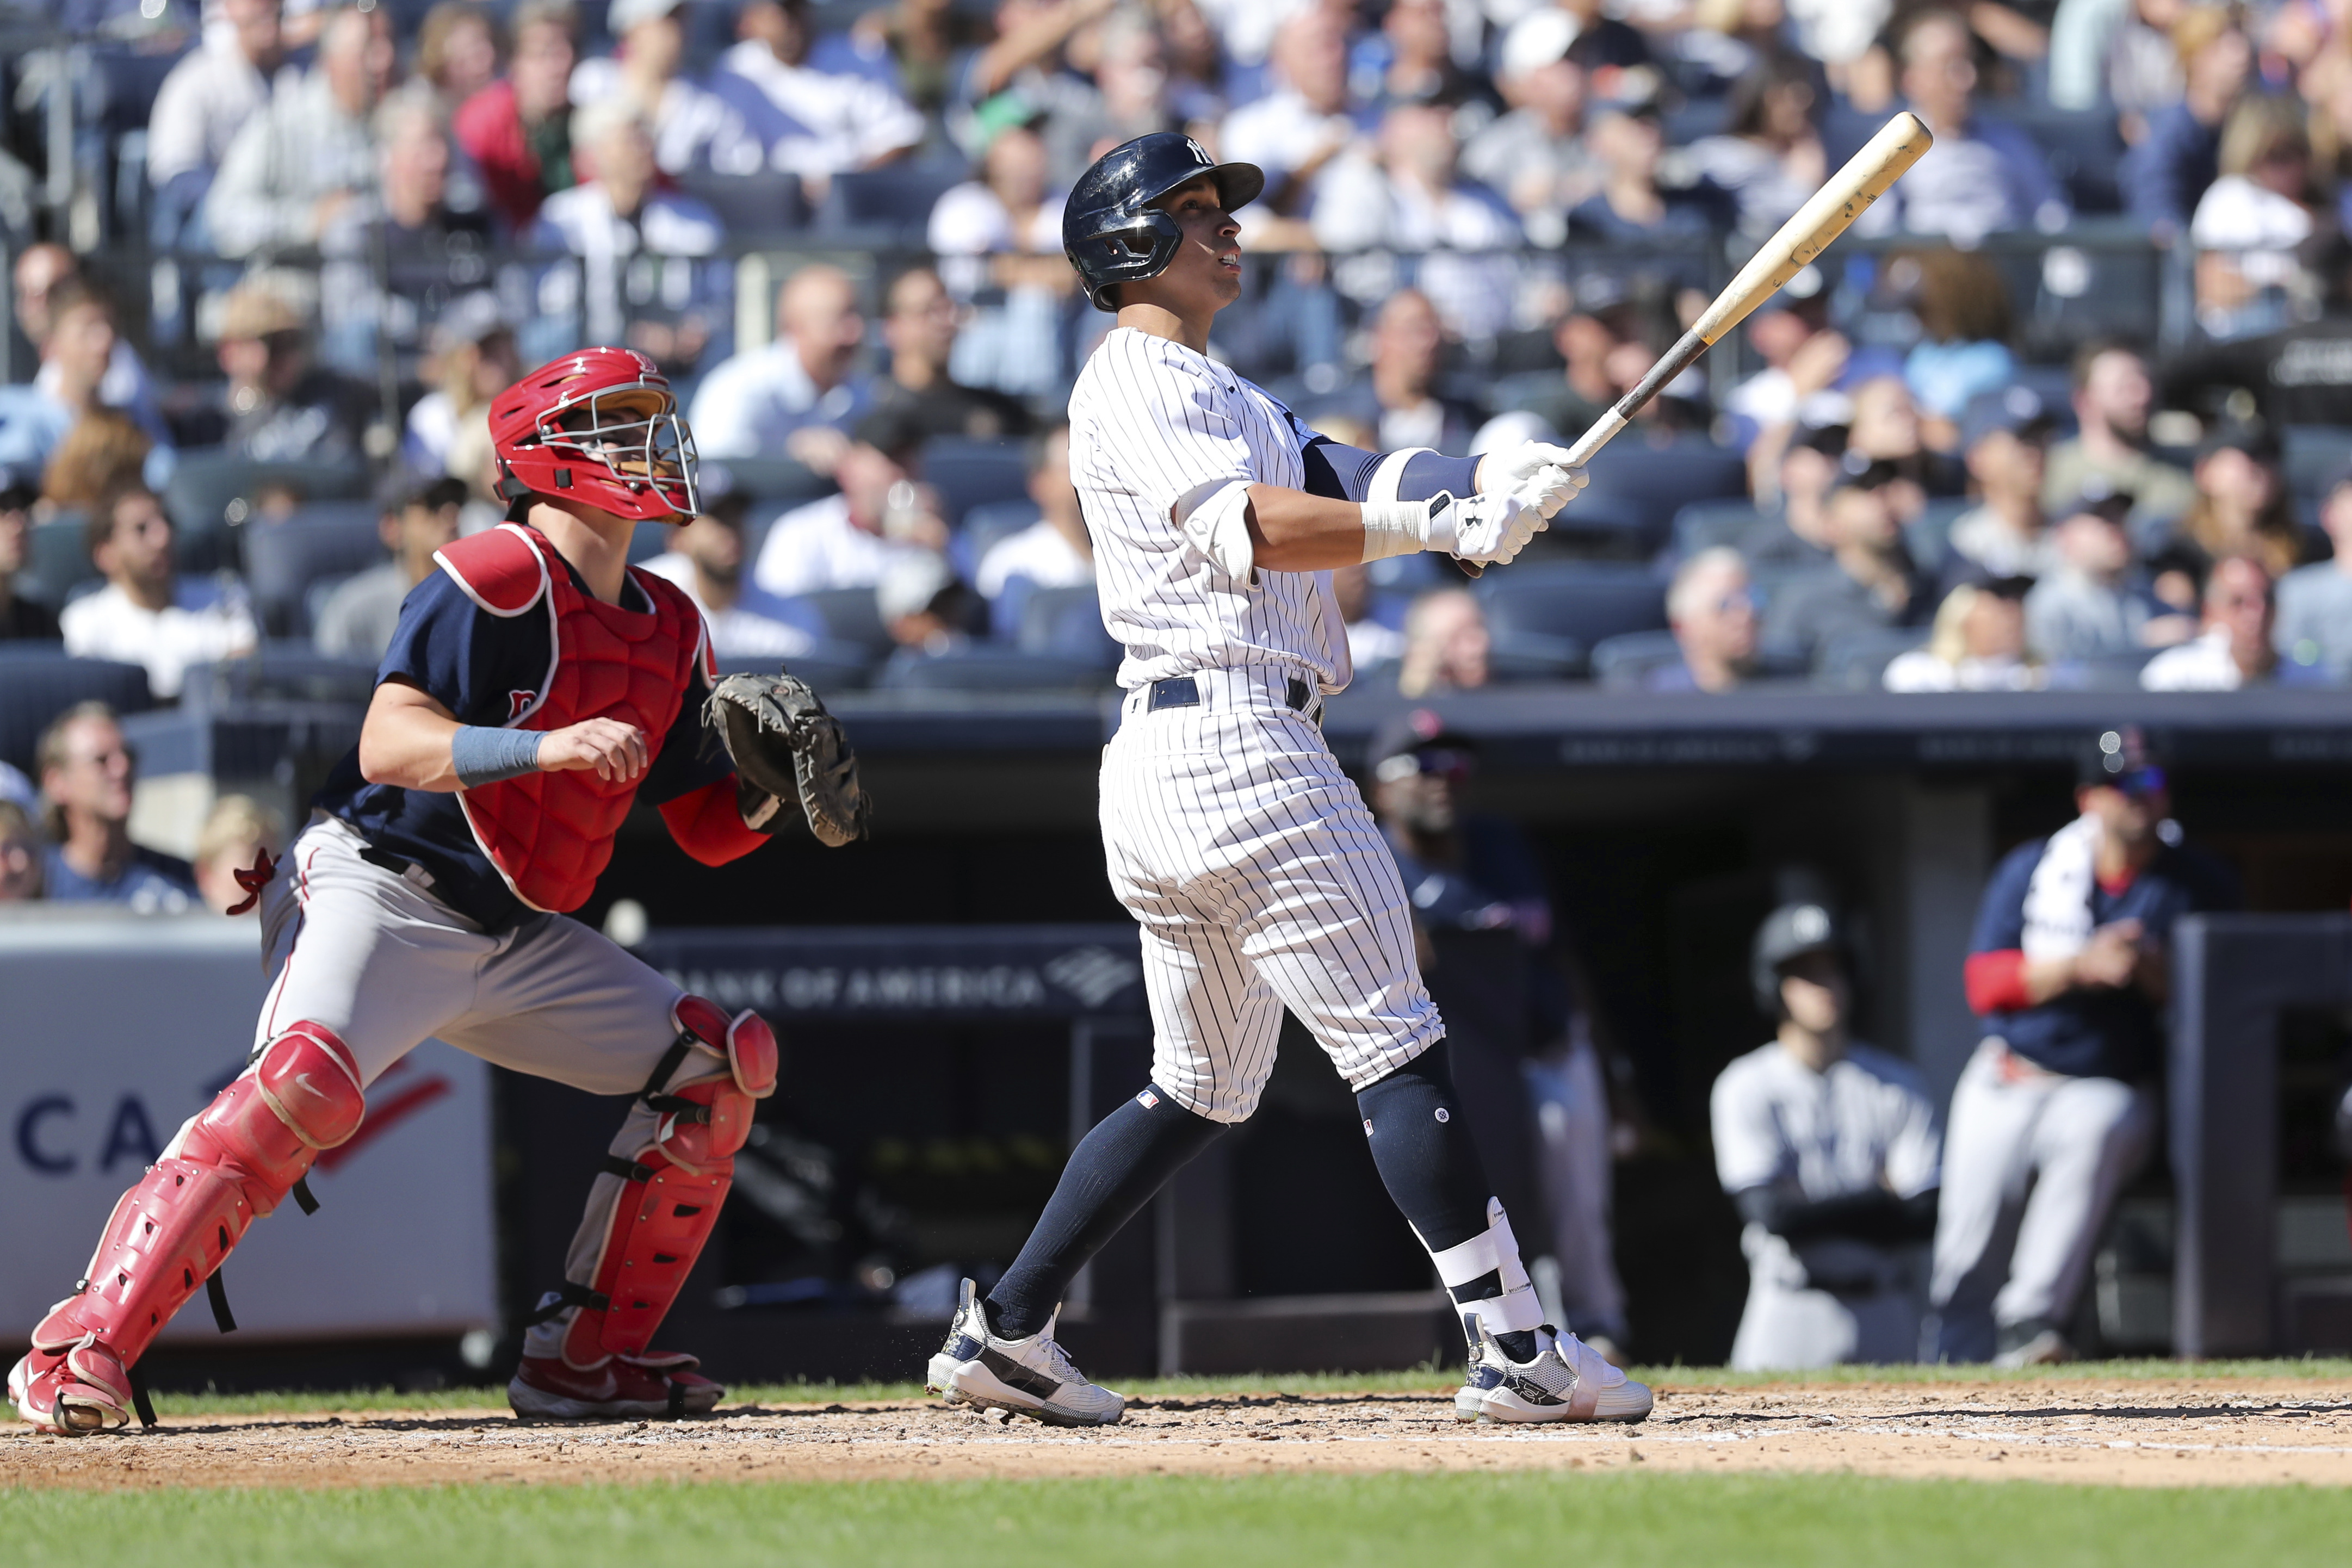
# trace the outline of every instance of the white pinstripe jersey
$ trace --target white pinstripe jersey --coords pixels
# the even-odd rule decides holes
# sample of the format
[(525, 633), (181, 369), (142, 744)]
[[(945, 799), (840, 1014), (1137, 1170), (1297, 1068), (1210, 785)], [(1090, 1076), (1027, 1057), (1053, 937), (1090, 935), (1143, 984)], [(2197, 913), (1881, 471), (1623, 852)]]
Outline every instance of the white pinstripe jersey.
[(1328, 694), (1343, 688), (1353, 675), (1343, 621), (1327, 572), (1256, 571), (1245, 581), (1224, 570), (1181, 524), (1202, 502), (1236, 481), (1304, 489), (1303, 430), (1282, 405), (1247, 380), (1179, 342), (1120, 327), (1108, 334), (1082, 369), (1070, 399), (1070, 466), (1096, 556), (1097, 590), (1107, 630), (1127, 651), (1117, 679), (1127, 689), (1202, 669), (1261, 664), (1295, 666)]

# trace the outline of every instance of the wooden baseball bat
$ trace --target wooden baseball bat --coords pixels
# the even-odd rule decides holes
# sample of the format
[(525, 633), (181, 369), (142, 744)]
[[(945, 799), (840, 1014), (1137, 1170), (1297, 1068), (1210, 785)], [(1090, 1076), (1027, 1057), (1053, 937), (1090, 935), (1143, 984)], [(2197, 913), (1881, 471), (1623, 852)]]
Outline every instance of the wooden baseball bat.
[(1817, 256), (1927, 152), (1933, 135), (1916, 114), (1899, 111), (1765, 244), (1668, 352), (1654, 364), (1640, 382), (1570, 446), (1570, 465), (1583, 465), (1668, 383)]

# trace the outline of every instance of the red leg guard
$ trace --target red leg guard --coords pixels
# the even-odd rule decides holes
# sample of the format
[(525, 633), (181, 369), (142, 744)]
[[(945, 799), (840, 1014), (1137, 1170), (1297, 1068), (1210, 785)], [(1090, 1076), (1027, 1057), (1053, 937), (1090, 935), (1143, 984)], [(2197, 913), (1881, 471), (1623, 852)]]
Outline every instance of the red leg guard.
[(562, 1360), (573, 1368), (593, 1368), (614, 1354), (640, 1361), (711, 1231), (732, 1179), (733, 1155), (748, 1137), (753, 1103), (730, 1077), (688, 1085), (668, 1097), (695, 1108), (665, 1112), (653, 1145), (635, 1156), (639, 1175), (625, 1184), (617, 1200), (590, 1286), (592, 1299), (565, 1329)]
[(240, 1240), (256, 1217), (271, 1213), (310, 1167), (317, 1151), (349, 1139), (365, 1110), (356, 1064), (343, 1043), (321, 1026), (302, 1022), (269, 1044), (253, 1069), (234, 1082), (184, 1129), (174, 1146), (116, 1204), (83, 1282), (35, 1328), (30, 1353), (10, 1375), (9, 1396), (27, 1421), (46, 1429), (77, 1434), (125, 1424), (131, 1416), (130, 1367)]

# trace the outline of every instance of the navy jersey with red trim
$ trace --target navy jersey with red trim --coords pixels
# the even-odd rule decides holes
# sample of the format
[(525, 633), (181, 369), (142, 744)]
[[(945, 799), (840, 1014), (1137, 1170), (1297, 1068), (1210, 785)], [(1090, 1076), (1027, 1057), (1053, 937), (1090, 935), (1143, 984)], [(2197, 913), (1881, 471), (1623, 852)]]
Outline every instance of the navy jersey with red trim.
[[(551, 674), (549, 620), (542, 614), (500, 617), (479, 609), (446, 571), (434, 570), (411, 591), (403, 605), (396, 632), (378, 671), (377, 682), (399, 678), (439, 701), (463, 725), (501, 727), (530, 706)], [(454, 794), (368, 783), (361, 774), (356, 747), (335, 768), (313, 804), (349, 823), (379, 850), (422, 867), (434, 877), (433, 894), (488, 929), (501, 929), (530, 914), (477, 845)], [(639, 800), (656, 806), (726, 777), (733, 768), (722, 747), (706, 745), (700, 713), (709, 691), (698, 661), (683, 704), (637, 793)], [(652, 609), (633, 578), (625, 589), (629, 609)]]

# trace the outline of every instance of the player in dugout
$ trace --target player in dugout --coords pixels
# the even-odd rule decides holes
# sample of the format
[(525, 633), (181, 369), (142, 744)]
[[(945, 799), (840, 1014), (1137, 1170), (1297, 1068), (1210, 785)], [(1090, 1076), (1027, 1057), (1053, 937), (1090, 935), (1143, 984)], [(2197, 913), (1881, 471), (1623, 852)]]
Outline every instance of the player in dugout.
[(1998, 865), (1984, 894), (1964, 974), (1970, 1007), (1982, 1018), (1986, 1035), (1954, 1087), (1929, 1291), (1936, 1359), (2024, 1365), (2064, 1361), (2075, 1354), (2069, 1330), (2107, 1213), (2147, 1155), (2157, 1117), (2152, 1080), (2160, 1067), (2171, 927), (2181, 915), (2234, 907), (2237, 891), (2227, 869), (2182, 841), (2164, 769), (2136, 727), (2104, 730), (2078, 758), (2077, 819), (2047, 838), (2019, 846)]
[(1750, 1268), (1749, 1291), (1730, 1357), (1735, 1369), (1754, 1370), (1914, 1361), (1919, 1354), (1922, 1301), (1916, 1253), (1933, 1233), (1937, 1199), (1939, 1136), (1934, 1107), (1912, 1065), (1850, 1038), (1853, 990), (1847, 938), (1829, 907), (1799, 901), (1772, 910), (1753, 938), (1750, 976), (1759, 1009), (1780, 1020), (1774, 1039), (1727, 1065), (1711, 1092), (1712, 1134), (1720, 1181), (1746, 1222), (1740, 1243)]
[[(235, 873), (260, 914), (268, 988), (247, 1069), (185, 1124), (110, 1215), (83, 1280), (37, 1326), (7, 1386), (18, 1413), (37, 1430), (76, 1436), (154, 1418), (135, 1369), (142, 1354), (202, 1285), (224, 1330), (233, 1327), (219, 1269), (253, 1222), (292, 1197), (308, 1210), (312, 1161), (358, 1133), (369, 1084), (429, 1036), (501, 1065), (598, 1094), (635, 1095), (592, 1189), (558, 1289), (529, 1320), (509, 1402), (524, 1416), (617, 1419), (708, 1412), (723, 1394), (688, 1354), (654, 1351), (650, 1343), (713, 1228), (756, 1104), (776, 1087), (777, 1044), (763, 1020), (689, 994), (567, 913), (587, 901), (635, 800), (655, 803), (681, 848), (712, 866), (747, 855), (782, 822), (792, 791), (755, 788), (772, 759), (740, 743), (731, 712), (774, 693), (800, 706), (803, 739), (855, 797), (837, 729), (792, 677), (716, 676), (703, 619), (682, 591), (626, 560), (639, 522), (686, 523), (698, 511), (693, 445), (667, 381), (643, 355), (599, 347), (541, 366), (492, 402), (489, 419), (508, 521), (437, 550), (437, 568), (407, 595), (355, 748), (332, 773), (286, 860)], [(822, 840), (843, 804), (798, 791)]]

